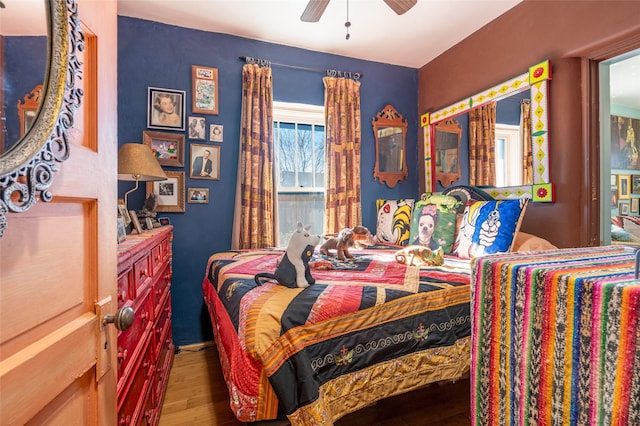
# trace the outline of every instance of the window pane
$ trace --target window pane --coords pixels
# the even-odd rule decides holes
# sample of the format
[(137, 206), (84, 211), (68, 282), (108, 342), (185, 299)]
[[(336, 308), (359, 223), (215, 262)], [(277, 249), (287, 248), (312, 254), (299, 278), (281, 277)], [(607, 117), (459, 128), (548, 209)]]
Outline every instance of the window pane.
[(276, 132), (278, 136), (275, 138), (279, 144), (278, 155), (278, 162), (279, 186), (286, 187), (296, 187), (296, 176), (295, 153), (296, 149), (295, 136), (295, 123), (285, 123), (279, 122), (277, 127), (280, 130)]
[(279, 232), (277, 245), (282, 246), (286, 246), (292, 233), (295, 229), (298, 221), (302, 221), (306, 225), (311, 224), (311, 232), (315, 234), (323, 234), (324, 193), (318, 193), (298, 192), (292, 193), (280, 192), (278, 195), (278, 208)]
[(307, 124), (298, 124), (297, 140), (298, 172), (298, 182), (299, 186), (308, 187), (312, 187), (313, 157), (312, 130), (312, 126)]
[(324, 178), (325, 156), (325, 137), (324, 126), (314, 126), (314, 159), (315, 166), (314, 168), (315, 178), (314, 187), (324, 187)]

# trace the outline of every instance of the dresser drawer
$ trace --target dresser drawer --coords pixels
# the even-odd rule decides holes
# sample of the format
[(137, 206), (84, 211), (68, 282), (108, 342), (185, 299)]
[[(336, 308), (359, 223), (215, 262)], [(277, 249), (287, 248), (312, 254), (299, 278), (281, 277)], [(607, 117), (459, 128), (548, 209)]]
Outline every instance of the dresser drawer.
[(130, 374), (131, 364), (132, 360), (138, 359), (142, 351), (150, 341), (150, 336), (152, 325), (153, 309), (148, 289), (136, 301), (133, 307), (135, 315), (133, 324), (126, 330), (118, 333), (118, 389), (122, 388), (124, 379)]
[(151, 345), (147, 345), (146, 351), (140, 358), (121, 392), (118, 392), (118, 425), (138, 425), (143, 417), (145, 412), (151, 405), (155, 386), (152, 385), (155, 377), (155, 371), (151, 349)]
[(161, 350), (158, 357), (158, 365), (155, 372), (154, 390), (154, 404), (160, 408), (163, 402), (171, 368), (175, 354), (175, 347), (172, 342), (172, 335), (171, 326), (164, 330), (168, 332), (162, 336), (163, 345), (161, 346)]
[(164, 258), (162, 252), (162, 243), (152, 248), (151, 253), (151, 258), (150, 256), (152, 267), (154, 277), (158, 272), (164, 262)]
[(159, 315), (159, 310), (161, 309), (161, 305), (169, 293), (171, 284), (172, 274), (171, 266), (168, 263), (163, 270), (158, 274), (157, 278), (154, 282), (153, 287), (153, 294), (156, 317)]
[(170, 333), (171, 325), (171, 315), (172, 317), (171, 301), (170, 297), (167, 297), (164, 302), (159, 312), (157, 319), (156, 324), (153, 331), (155, 343), (157, 348), (156, 353), (157, 355), (160, 351), (161, 346), (166, 344), (166, 336), (169, 331)]
[(131, 270), (129, 270), (119, 276), (117, 284), (117, 305), (119, 309), (128, 301), (133, 299), (133, 293), (130, 287), (130, 280)]
[(134, 281), (133, 286), (136, 292), (135, 297), (139, 297), (137, 295), (141, 288), (151, 280), (152, 276), (151, 259), (151, 255), (147, 254), (134, 263), (133, 270), (134, 275), (133, 277)]

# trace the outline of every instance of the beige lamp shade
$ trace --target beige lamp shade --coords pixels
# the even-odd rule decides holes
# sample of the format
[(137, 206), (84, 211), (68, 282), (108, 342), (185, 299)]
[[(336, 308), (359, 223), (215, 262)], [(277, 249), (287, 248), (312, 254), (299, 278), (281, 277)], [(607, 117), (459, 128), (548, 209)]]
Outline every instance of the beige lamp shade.
[(118, 153), (118, 180), (129, 181), (159, 181), (168, 179), (152, 152), (148, 145), (136, 143), (126, 143), (121, 146)]

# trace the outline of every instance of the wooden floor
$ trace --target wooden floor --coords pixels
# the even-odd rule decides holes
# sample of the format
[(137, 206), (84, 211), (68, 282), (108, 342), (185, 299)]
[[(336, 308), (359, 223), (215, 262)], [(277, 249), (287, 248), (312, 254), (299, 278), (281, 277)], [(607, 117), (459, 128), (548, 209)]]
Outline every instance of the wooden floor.
[[(160, 426), (185, 425), (233, 426), (246, 424), (237, 420), (229, 407), (229, 395), (223, 379), (217, 351), (214, 347), (193, 350), (183, 349), (175, 358), (160, 419)], [(466, 426), (470, 425), (470, 415), (469, 380), (465, 379), (452, 384), (439, 385), (434, 384), (422, 389), (398, 396), (386, 399), (342, 418), (336, 422), (336, 426), (416, 426), (435, 425)], [(255, 422), (251, 426), (284, 426), (290, 424), (285, 420)]]

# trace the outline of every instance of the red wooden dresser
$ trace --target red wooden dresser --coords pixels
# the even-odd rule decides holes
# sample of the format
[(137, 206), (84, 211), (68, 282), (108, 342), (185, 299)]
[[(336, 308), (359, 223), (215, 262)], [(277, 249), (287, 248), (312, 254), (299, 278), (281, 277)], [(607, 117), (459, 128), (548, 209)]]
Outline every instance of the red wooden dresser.
[(118, 245), (118, 307), (131, 306), (135, 313), (134, 323), (126, 330), (118, 332), (118, 377), (117, 390), (118, 412), (118, 425), (154, 425), (158, 424), (163, 401), (174, 356), (174, 346), (172, 340), (170, 287), (172, 278), (171, 263), (172, 259), (172, 225), (146, 231), (140, 235), (132, 234), (127, 236), (127, 240)]

